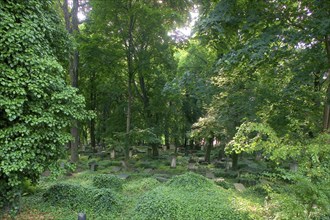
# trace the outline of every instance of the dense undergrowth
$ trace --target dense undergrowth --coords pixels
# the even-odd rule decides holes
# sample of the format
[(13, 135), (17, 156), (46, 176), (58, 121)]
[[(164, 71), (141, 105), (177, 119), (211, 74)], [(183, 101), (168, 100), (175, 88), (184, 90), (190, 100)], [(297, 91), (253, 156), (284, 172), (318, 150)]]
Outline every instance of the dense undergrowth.
[[(178, 157), (179, 166), (175, 169), (171, 168), (166, 163), (166, 157), (157, 161), (150, 160), (151, 165), (147, 163), (150, 159), (144, 157), (145, 162), (139, 162), (136, 168), (134, 159), (129, 161), (127, 169), (113, 169), (119, 167), (121, 161), (95, 160), (99, 165), (99, 170), (93, 172), (88, 170), (89, 161), (84, 156), (76, 168), (80, 172), (68, 173), (64, 172), (61, 176), (55, 179), (51, 176), (43, 177), (37, 186), (26, 183), (25, 192), (21, 202), (22, 207), (17, 219), (56, 219), (63, 220), (76, 219), (79, 212), (87, 213), (87, 219), (223, 219), (329, 219), (329, 184), (315, 185), (299, 173), (292, 173), (284, 171), (268, 172), (263, 163), (248, 160), (240, 162), (240, 171), (227, 171), (214, 165), (201, 165), (196, 163), (197, 168), (192, 172), (187, 169), (188, 159), (184, 157)], [(247, 189), (241, 192), (235, 189), (234, 183), (242, 182)], [(215, 179), (207, 179), (205, 174), (210, 172), (215, 174)]]

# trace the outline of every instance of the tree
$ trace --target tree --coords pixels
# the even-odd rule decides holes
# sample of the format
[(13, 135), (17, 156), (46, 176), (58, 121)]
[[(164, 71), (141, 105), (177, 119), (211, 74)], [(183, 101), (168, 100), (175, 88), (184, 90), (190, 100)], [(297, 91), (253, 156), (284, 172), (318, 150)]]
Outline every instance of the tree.
[(17, 201), (20, 197), (22, 184), (26, 179), (35, 183), (43, 171), (53, 165), (65, 150), (64, 146), (71, 138), (67, 131), (68, 127), (73, 120), (86, 119), (87, 113), (84, 109), (84, 97), (77, 95), (77, 90), (66, 84), (65, 79), (65, 72), (63, 68), (70, 43), (59, 18), (54, 9), (53, 1), (47, 0), (32, 0), (27, 2), (19, 1), (0, 1), (0, 48), (2, 52), (0, 56), (0, 67), (1, 71), (0, 80), (1, 87), (0, 92), (0, 146), (0, 206), (3, 207), (12, 204), (12, 208), (17, 208)]
[[(68, 0), (63, 0), (61, 7), (63, 11), (65, 23), (66, 30), (72, 35), (75, 36), (79, 32), (79, 28), (78, 26), (79, 22), (78, 19), (78, 15), (79, 1), (77, 0), (73, 0), (72, 3), (72, 9), (70, 13), (69, 9), (69, 5)], [(79, 57), (79, 53), (77, 49), (78, 48), (74, 48), (69, 55), (68, 59), (69, 61), (69, 73), (72, 87), (78, 88), (78, 77)], [(75, 163), (79, 159), (78, 155), (79, 135), (78, 129), (78, 125), (77, 121), (73, 121), (71, 129), (71, 135), (73, 136), (73, 140), (70, 142), (71, 154), (71, 162)]]
[[(152, 127), (157, 136), (161, 136), (162, 130), (159, 124), (161, 116), (163, 110), (159, 111), (160, 101), (164, 100), (162, 96), (162, 89), (165, 83), (166, 75), (172, 71), (175, 67), (172, 55), (172, 50), (171, 39), (168, 35), (168, 32), (174, 23), (187, 19), (178, 13), (179, 9), (186, 9), (190, 1), (183, 1), (179, 3), (172, 1), (136, 1), (128, 0), (126, 1), (91, 1), (93, 9), (91, 13), (91, 28), (94, 33), (98, 33), (108, 42), (109, 48), (116, 55), (113, 61), (119, 65), (124, 65), (124, 70), (118, 70), (117, 74), (120, 73), (122, 79), (124, 76), (126, 87), (126, 107), (124, 110), (126, 114), (126, 127), (125, 131), (116, 131), (126, 133), (125, 155), (128, 157), (128, 151), (131, 146), (130, 139), (130, 131), (134, 128), (144, 129)], [(156, 157), (158, 153), (158, 147), (153, 144), (153, 152)]]
[[(328, 72), (327, 49), (328, 20), (329, 6), (327, 1), (301, 1), (297, 2), (267, 1), (234, 1), (222, 0), (214, 3), (204, 15), (204, 17), (199, 24), (199, 40), (215, 48), (218, 54), (217, 69), (218, 75), (213, 82), (218, 86), (218, 94), (214, 98), (209, 110), (208, 115), (216, 118), (223, 127), (222, 131), (227, 137), (227, 144), (235, 136), (237, 129), (245, 122), (260, 122), (269, 125), (282, 138), (286, 139), (289, 146), (301, 145), (321, 131), (322, 100), (327, 96), (322, 78), (324, 72)], [(327, 105), (325, 105), (323, 129), (326, 129), (327, 113)]]

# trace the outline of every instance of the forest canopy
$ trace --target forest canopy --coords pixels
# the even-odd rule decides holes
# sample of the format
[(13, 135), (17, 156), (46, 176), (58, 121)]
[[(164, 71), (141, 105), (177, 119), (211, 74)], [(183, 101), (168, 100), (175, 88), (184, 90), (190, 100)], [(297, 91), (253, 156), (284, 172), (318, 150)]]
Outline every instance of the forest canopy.
[[(171, 163), (181, 156), (191, 159), (201, 152), (204, 164), (231, 161), (231, 170), (241, 173), (239, 161), (246, 158), (257, 157), (265, 162), (269, 168), (265, 175), (303, 189), (290, 192), (276, 191), (274, 198), (284, 196), (291, 205), (298, 200), (301, 210), (293, 214), (286, 210), (287, 218), (301, 216), (312, 218), (329, 215), (330, 115), (330, 0), (316, 0), (283, 1), (275, 0), (179, 0), (28, 0), (0, 0), (0, 207), (12, 204), (19, 198), (24, 181), (37, 182), (44, 171), (57, 166), (60, 158), (69, 159), (72, 164), (77, 165), (81, 156), (95, 157), (100, 154), (119, 153), (125, 166), (132, 160), (132, 153), (149, 152), (152, 160), (161, 160), (163, 151), (170, 152)], [(181, 28), (192, 28), (191, 36), (179, 34)], [(292, 164), (295, 168), (293, 174), (289, 168)]]

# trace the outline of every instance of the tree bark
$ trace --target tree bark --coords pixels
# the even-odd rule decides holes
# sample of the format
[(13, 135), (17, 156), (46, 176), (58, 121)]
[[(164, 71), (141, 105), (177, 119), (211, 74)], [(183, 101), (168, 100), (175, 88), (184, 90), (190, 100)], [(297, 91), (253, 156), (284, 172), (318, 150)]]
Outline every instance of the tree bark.
[[(73, 52), (72, 56), (70, 58), (70, 73), (71, 83), (72, 87), (78, 88), (78, 74), (79, 56), (79, 52), (75, 49)], [(78, 122), (74, 121), (72, 125), (71, 131), (71, 135), (72, 135), (74, 140), (71, 143), (71, 162), (75, 163), (79, 160), (78, 151), (79, 141)], [(71, 33), (79, 32), (78, 24), (78, 10), (79, 4), (78, 0), (73, 0), (73, 5), (71, 15), (72, 20), (72, 24)]]
[[(63, 0), (62, 8), (64, 15), (65, 21), (65, 25), (68, 32), (68, 33), (73, 34), (80, 31), (78, 27), (79, 23), (78, 18), (78, 13), (79, 1), (77, 0), (73, 0), (73, 4), (72, 9), (70, 14), (68, 6), (68, 0)], [(76, 49), (70, 54), (69, 59), (69, 71), (71, 83), (72, 88), (73, 87), (78, 88), (78, 73), (79, 57), (79, 53)], [(71, 162), (75, 163), (79, 159), (78, 155), (79, 137), (78, 126), (78, 122), (73, 120), (72, 125), (70, 131), (73, 138), (70, 145), (71, 145)]]
[(213, 143), (213, 137), (209, 138), (208, 138), (206, 150), (205, 155), (205, 159), (204, 157), (205, 162), (210, 163), (210, 159), (211, 151)]
[(329, 70), (328, 69), (327, 83), (326, 98), (324, 107), (323, 122), (323, 129), (325, 132), (329, 132), (330, 122), (330, 78), (330, 56), (330, 35), (326, 35), (328, 36), (325, 36), (325, 41), (324, 39), (326, 50), (328, 62), (328, 66)]
[[(96, 75), (95, 77), (95, 72), (93, 72), (90, 79), (90, 109), (94, 111), (96, 110), (96, 96), (95, 89), (96, 91), (95, 81)], [(95, 126), (95, 120), (93, 117), (90, 121), (90, 136), (91, 146), (93, 153), (96, 153), (96, 143)]]
[(158, 147), (157, 144), (152, 144), (152, 156), (155, 158), (157, 158), (159, 155)]
[(239, 155), (237, 153), (233, 152), (232, 155), (232, 168), (233, 170), (237, 170), (238, 168), (238, 162), (239, 156), (238, 158)]
[[(133, 15), (131, 15), (129, 21), (128, 40), (127, 38), (128, 42), (126, 45), (127, 55), (126, 53), (127, 58), (127, 62), (128, 80), (127, 84), (128, 94), (127, 113), (126, 124), (126, 130), (125, 151), (125, 159), (128, 160), (129, 158), (129, 150), (131, 142), (130, 139), (131, 121), (132, 107), (133, 99), (132, 86), (134, 74), (133, 63), (133, 55), (134, 51), (133, 38), (133, 33), (135, 21), (135, 19)], [(126, 42), (126, 39), (123, 40)]]

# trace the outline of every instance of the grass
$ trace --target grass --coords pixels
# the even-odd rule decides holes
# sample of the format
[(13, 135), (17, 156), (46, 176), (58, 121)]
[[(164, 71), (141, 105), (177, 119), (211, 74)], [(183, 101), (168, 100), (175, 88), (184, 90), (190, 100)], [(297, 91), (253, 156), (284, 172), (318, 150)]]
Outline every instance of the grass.
[[(77, 219), (78, 212), (85, 212), (88, 219), (134, 219), (133, 217), (137, 206), (142, 197), (155, 190), (165, 188), (170, 191), (178, 193), (178, 196), (183, 195), (194, 200), (194, 203), (198, 202), (200, 197), (207, 201), (208, 196), (206, 198), (202, 191), (195, 191), (192, 198), (189, 192), (185, 193), (185, 188), (179, 192), (178, 180), (173, 182), (172, 180), (164, 183), (159, 182), (156, 178), (157, 175), (164, 175), (168, 178), (177, 176), (188, 172), (187, 166), (189, 158), (181, 156), (177, 157), (177, 169), (170, 168), (170, 155), (164, 155), (158, 160), (153, 160), (147, 157), (135, 159), (131, 159), (128, 163), (129, 169), (113, 173), (112, 168), (121, 164), (120, 160), (114, 161), (94, 159), (100, 165), (98, 171), (94, 172), (88, 170), (88, 159), (84, 157), (77, 166), (80, 171), (68, 176), (64, 175), (55, 180), (48, 177), (43, 177), (40, 181), (34, 193), (27, 195), (22, 198), (22, 208), (20, 213), (16, 219), (37, 219), (66, 220)], [(128, 174), (130, 177), (123, 182), (122, 190), (118, 192), (123, 199), (123, 204), (120, 211), (106, 212), (101, 212), (93, 209), (85, 210), (74, 210), (71, 208), (63, 206), (53, 206), (43, 199), (43, 195), (49, 187), (59, 183), (77, 184), (83, 187), (93, 187), (93, 178), (99, 174), (108, 174), (112, 172), (113, 176), (122, 173)], [(215, 185), (207, 185), (209, 181), (205, 183), (201, 182), (196, 182), (196, 184), (205, 184), (212, 188), (212, 192), (221, 195), (231, 195), (231, 201), (233, 209), (246, 213), (252, 219), (262, 219), (266, 212), (263, 205), (264, 199), (263, 195), (259, 195), (248, 190), (246, 193), (240, 193), (229, 187), (226, 194), (226, 189)], [(214, 170), (213, 166), (200, 166), (199, 173), (210, 170)], [(234, 178), (226, 178), (226, 184), (230, 185), (235, 182)], [(196, 209), (192, 206), (186, 208), (192, 212)], [(151, 169), (151, 173), (145, 173), (143, 169)], [(189, 202), (184, 202), (185, 206), (189, 206)], [(216, 199), (213, 199), (213, 203), (216, 203)], [(170, 178), (175, 180), (177, 178)], [(175, 198), (171, 196), (168, 198)], [(187, 181), (190, 181), (188, 177)]]

